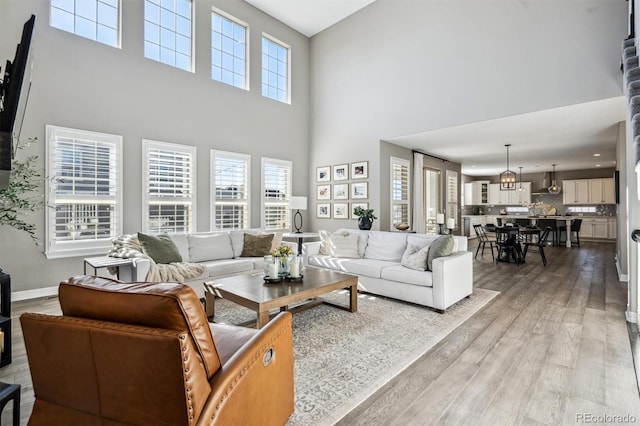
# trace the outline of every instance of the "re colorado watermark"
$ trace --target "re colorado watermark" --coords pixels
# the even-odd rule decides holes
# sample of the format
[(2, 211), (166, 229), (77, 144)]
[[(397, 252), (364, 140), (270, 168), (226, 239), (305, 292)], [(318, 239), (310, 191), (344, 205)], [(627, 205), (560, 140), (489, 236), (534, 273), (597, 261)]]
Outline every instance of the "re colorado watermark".
[(576, 413), (576, 423), (582, 423), (586, 424), (593, 423), (629, 423), (629, 424), (637, 422), (637, 418), (630, 414), (626, 414), (622, 415), (602, 413), (601, 414), (587, 413)]

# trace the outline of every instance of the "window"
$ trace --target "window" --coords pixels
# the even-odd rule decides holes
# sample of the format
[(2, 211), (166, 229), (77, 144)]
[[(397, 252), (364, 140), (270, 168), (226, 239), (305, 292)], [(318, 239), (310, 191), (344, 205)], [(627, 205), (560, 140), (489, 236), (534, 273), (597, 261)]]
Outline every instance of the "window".
[(152, 233), (186, 233), (195, 231), (195, 166), (196, 148), (190, 146), (145, 140), (143, 140), (143, 173), (144, 185), (143, 192), (146, 196), (144, 203), (143, 230)]
[(120, 0), (51, 0), (50, 5), (50, 26), (93, 40), (115, 47), (120, 47)]
[(527, 213), (529, 212), (529, 208), (527, 207), (520, 207), (512, 206), (508, 206), (504, 208), (507, 213)]
[(410, 164), (409, 160), (391, 157), (390, 161), (391, 169), (391, 228), (400, 223), (411, 224), (409, 211), (410, 201), (409, 197), (410, 191), (410, 183), (409, 170)]
[(262, 95), (284, 103), (289, 103), (289, 59), (290, 47), (268, 36), (263, 35), (262, 40)]
[(247, 45), (246, 43), (248, 30), (247, 25), (219, 11), (212, 11), (212, 37), (211, 41), (212, 49), (212, 70), (211, 78), (218, 81), (243, 89), (247, 89)]
[(191, 0), (144, 0), (144, 53), (145, 57), (188, 71), (192, 71), (192, 24), (193, 10)]
[(211, 155), (212, 196), (211, 221), (211, 229), (219, 230), (226, 229), (249, 229), (250, 171), (250, 155), (212, 150)]
[(46, 209), (46, 257), (51, 258), (77, 256), (91, 254), (104, 254), (111, 246), (111, 239), (122, 233), (122, 137), (120, 136), (52, 126), (46, 126), (47, 143), (46, 147), (47, 169), (47, 205), (52, 207)]
[(596, 210), (596, 206), (568, 206), (567, 208), (567, 212), (570, 213), (596, 213), (597, 209)]
[(446, 205), (445, 210), (447, 219), (453, 219), (457, 228), (458, 200), (458, 173), (454, 171), (450, 170), (446, 170), (445, 174), (446, 178)]
[(267, 231), (276, 230), (290, 230), (290, 210), (289, 205), (291, 193), (291, 185), (292, 161), (262, 158), (262, 221), (262, 228)]

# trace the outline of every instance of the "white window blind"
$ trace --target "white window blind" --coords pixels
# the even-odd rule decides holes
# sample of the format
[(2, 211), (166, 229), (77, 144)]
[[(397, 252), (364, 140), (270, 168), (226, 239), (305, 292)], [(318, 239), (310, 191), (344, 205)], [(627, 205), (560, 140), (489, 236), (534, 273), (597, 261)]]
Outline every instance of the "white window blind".
[(450, 170), (446, 170), (446, 215), (447, 219), (452, 218), (456, 223), (456, 229), (458, 226), (457, 222), (458, 204), (458, 173), (454, 171)]
[(211, 230), (234, 229), (248, 229), (250, 222), (249, 210), (250, 190), (250, 155), (228, 152), (212, 150), (211, 155), (212, 196), (211, 225)]
[(411, 161), (394, 157), (391, 157), (390, 161), (391, 181), (391, 227), (401, 223), (410, 224), (410, 178), (409, 173)]
[(143, 222), (143, 230), (152, 233), (172, 233), (193, 232), (195, 228), (195, 166), (196, 148), (191, 146), (143, 140), (144, 194), (146, 194), (145, 207), (146, 212)]
[(47, 136), (47, 204), (53, 208), (46, 208), (46, 256), (50, 258), (102, 253), (111, 247), (111, 239), (122, 232), (122, 178), (122, 140), (121, 136), (65, 128), (54, 126), (46, 126)]
[(291, 185), (292, 161), (281, 160), (266, 158), (262, 158), (262, 228), (265, 230), (289, 230), (291, 225), (290, 221), (291, 215), (289, 204), (291, 193)]
[(151, 59), (188, 71), (192, 71), (192, 34), (193, 6), (191, 0), (144, 0), (144, 57)]
[(50, 0), (50, 26), (114, 47), (120, 47), (120, 0)]

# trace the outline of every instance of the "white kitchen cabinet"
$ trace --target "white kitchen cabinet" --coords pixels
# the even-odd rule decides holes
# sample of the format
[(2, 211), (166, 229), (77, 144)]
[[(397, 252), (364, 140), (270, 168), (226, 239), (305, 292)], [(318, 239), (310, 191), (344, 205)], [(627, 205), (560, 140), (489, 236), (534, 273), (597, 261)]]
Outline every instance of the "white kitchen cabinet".
[(473, 187), (472, 183), (465, 183), (464, 186), (464, 194), (463, 192), (464, 200), (464, 205), (467, 206), (473, 205), (473, 201), (472, 197), (473, 191)]
[(580, 238), (609, 239), (609, 229), (608, 231), (609, 224), (609, 220), (606, 218), (582, 218), (582, 222), (580, 232)]
[[(500, 184), (490, 184), (489, 186), (488, 205), (522, 205), (531, 202), (531, 182), (522, 182), (522, 190), (500, 191)], [(516, 187), (519, 188), (519, 182)]]
[(500, 185), (498, 184), (490, 184), (489, 187), (488, 200), (488, 204), (491, 205), (500, 205), (501, 203), (500, 199), (501, 193), (500, 188), (499, 190)]
[(607, 235), (608, 239), (616, 239), (617, 237), (617, 222), (615, 218), (609, 218), (607, 222), (608, 224), (608, 228), (607, 232), (608, 236)]
[(489, 181), (472, 181), (472, 203), (470, 204), (477, 205), (484, 205), (488, 204)]
[(598, 178), (596, 179), (563, 180), (563, 203), (567, 205), (574, 204), (615, 204), (614, 178)]

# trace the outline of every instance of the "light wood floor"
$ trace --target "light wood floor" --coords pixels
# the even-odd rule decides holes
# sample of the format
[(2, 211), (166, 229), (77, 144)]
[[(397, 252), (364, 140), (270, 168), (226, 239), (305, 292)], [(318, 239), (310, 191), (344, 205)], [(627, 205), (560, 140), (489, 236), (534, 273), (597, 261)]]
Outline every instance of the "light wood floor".
[(583, 243), (580, 248), (545, 248), (549, 263), (544, 268), (538, 253), (528, 253), (526, 265), (494, 264), (488, 251), (474, 262), (474, 286), (503, 292), (495, 300), (344, 418), (339, 425), (418, 425), (439, 424), (500, 425), (540, 424), (563, 425), (581, 423), (577, 417), (582, 414), (619, 416), (632, 415), (640, 423), (640, 400), (627, 325), (624, 314), (626, 307), (626, 283), (618, 282), (614, 258), (615, 245), (608, 243)]
[[(581, 248), (547, 248), (549, 264), (544, 268), (537, 253), (529, 253), (526, 265), (494, 264), (488, 251), (474, 262), (474, 284), (478, 287), (502, 291), (497, 298), (343, 419), (339, 425), (408, 425), (453, 424), (474, 425), (551, 424), (555, 425), (576, 424), (576, 414), (620, 416), (633, 415), (640, 423), (640, 400), (631, 351), (640, 352), (637, 339), (630, 341), (624, 315), (626, 304), (626, 284), (617, 281), (613, 243), (583, 243)], [(21, 423), (25, 425), (33, 402), (33, 391), (18, 318), (23, 312), (60, 313), (57, 298), (19, 302), (13, 303), (13, 363), (0, 369), (0, 381), (22, 384)], [(2, 425), (10, 424), (11, 404), (2, 414)]]

